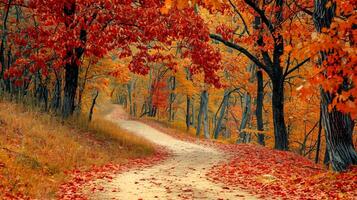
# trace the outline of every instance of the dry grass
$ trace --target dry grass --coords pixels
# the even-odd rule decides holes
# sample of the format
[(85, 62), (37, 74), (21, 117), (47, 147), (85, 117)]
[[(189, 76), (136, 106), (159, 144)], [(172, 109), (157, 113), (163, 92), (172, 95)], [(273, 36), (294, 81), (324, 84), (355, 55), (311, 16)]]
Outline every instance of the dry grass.
[[(67, 177), (65, 171), (77, 168), (84, 169), (88, 168), (93, 165), (102, 165), (110, 162), (115, 163), (121, 163), (126, 162), (128, 158), (139, 157), (150, 155), (154, 152), (153, 146), (146, 141), (124, 131), (120, 129), (114, 124), (103, 119), (97, 116), (91, 124), (87, 124), (84, 120), (72, 120), (69, 122), (62, 122), (57, 118), (48, 114), (37, 111), (7, 102), (0, 102), (0, 190), (2, 184), (11, 189), (13, 193), (20, 191), (31, 197), (39, 199), (51, 199), (55, 197), (55, 193), (60, 183), (66, 180)], [(0, 193), (0, 199), (2, 199), (1, 191)], [(1, 167), (4, 163), (5, 167)]]

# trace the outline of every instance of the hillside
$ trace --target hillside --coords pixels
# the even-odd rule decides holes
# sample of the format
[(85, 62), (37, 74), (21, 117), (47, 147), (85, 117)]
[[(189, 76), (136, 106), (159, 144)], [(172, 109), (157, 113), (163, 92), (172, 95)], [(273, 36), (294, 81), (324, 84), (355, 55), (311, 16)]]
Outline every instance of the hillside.
[(66, 171), (77, 169), (85, 170), (95, 165), (99, 166), (110, 163), (124, 163), (133, 158), (140, 158), (152, 155), (154, 152), (153, 146), (144, 140), (129, 134), (119, 128), (114, 124), (103, 119), (98, 115), (92, 124), (88, 126), (83, 122), (78, 121), (66, 122), (62, 122), (56, 117), (12, 103), (2, 101), (0, 104), (0, 199), (9, 198), (13, 195), (19, 198), (22, 196), (41, 199), (50, 199), (54, 198), (61, 183), (68, 180), (69, 176)]

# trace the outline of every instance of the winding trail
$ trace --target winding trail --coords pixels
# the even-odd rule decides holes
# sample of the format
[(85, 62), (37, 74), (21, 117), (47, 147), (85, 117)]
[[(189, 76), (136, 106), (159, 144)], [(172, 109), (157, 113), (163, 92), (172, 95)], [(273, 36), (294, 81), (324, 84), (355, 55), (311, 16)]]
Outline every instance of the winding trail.
[[(92, 195), (90, 199), (106, 200), (104, 199), (136, 200), (141, 199), (145, 200), (156, 199), (168, 200), (185, 199), (210, 199), (214, 200), (237, 199), (257, 199), (247, 193), (236, 189), (231, 189), (222, 185), (211, 182), (205, 177), (208, 170), (214, 165), (229, 158), (224, 153), (216, 149), (187, 142), (181, 141), (159, 131), (145, 124), (140, 122), (114, 118), (111, 114), (107, 118), (116, 123), (122, 128), (127, 130), (132, 133), (171, 150), (172, 156), (160, 164), (145, 169), (137, 170), (132, 170), (118, 175), (110, 182), (101, 182), (105, 190)], [(121, 109), (119, 106), (114, 109)]]

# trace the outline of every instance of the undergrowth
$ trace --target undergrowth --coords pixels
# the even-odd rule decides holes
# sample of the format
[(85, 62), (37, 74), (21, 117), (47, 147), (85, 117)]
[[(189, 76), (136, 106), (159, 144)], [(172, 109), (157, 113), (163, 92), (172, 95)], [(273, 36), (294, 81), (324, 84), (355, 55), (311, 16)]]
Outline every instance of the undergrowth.
[(53, 199), (60, 184), (68, 178), (66, 171), (77, 169), (83, 170), (88, 169), (94, 165), (100, 166), (110, 163), (125, 163), (130, 158), (139, 158), (151, 155), (155, 152), (152, 144), (138, 137), (127, 133), (119, 128), (113, 123), (105, 120), (103, 116), (97, 115), (92, 123), (88, 123), (85, 119), (80, 117), (65, 121), (53, 115), (45, 113), (31, 107), (18, 104), (11, 103), (7, 101), (0, 101), (0, 199), (10, 199), (15, 196), (24, 198), (26, 197), (40, 199)]

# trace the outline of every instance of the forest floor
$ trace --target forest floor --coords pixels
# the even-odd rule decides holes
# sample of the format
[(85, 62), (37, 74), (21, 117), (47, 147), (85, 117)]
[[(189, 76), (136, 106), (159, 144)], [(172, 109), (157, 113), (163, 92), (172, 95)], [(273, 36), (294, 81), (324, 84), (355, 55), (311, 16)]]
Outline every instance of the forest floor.
[(16, 104), (4, 101), (0, 105), (0, 199), (106, 199), (213, 199), (218, 200), (235, 199), (354, 199), (357, 195), (357, 166), (352, 167), (348, 172), (334, 173), (307, 159), (291, 152), (276, 151), (262, 146), (246, 144), (240, 145), (198, 139), (190, 134), (151, 119), (132, 121), (120, 106), (104, 106), (102, 115), (95, 117), (93, 123), (87, 125), (81, 121), (63, 122), (54, 116)]
[(124, 112), (121, 107), (117, 106), (115, 111), (107, 117), (119, 125), (122, 128), (167, 149), (170, 153), (168, 159), (156, 165), (147, 168), (130, 170), (126, 172), (119, 174), (109, 181), (101, 180), (96, 183), (103, 186), (103, 189), (91, 195), (91, 199), (169, 199), (249, 199), (256, 199), (252, 195), (236, 188), (234, 190), (227, 187), (221, 183), (216, 183), (208, 179), (206, 175), (213, 166), (228, 159), (228, 154), (216, 148), (184, 141), (177, 139), (149, 126), (142, 122), (134, 121), (127, 119)]
[(137, 121), (130, 120), (126, 115), (124, 110), (118, 106), (112, 114), (107, 117), (127, 131), (166, 148), (171, 154), (167, 159), (154, 166), (132, 170), (114, 176), (108, 181), (101, 180), (96, 182), (103, 187), (100, 191), (91, 195), (91, 199), (219, 199), (331, 199), (354, 199), (357, 195), (357, 167), (353, 166), (349, 171), (341, 173), (335, 173), (312, 161), (291, 152), (278, 151), (257, 145), (246, 144), (234, 145), (217, 141), (200, 140), (190, 134), (151, 119), (144, 119)]
[(185, 127), (179, 124), (149, 119), (142, 119), (141, 121), (150, 126), (180, 140), (211, 147), (224, 151), (228, 159), (219, 163), (208, 170), (206, 177), (214, 182), (223, 184), (228, 188), (234, 188), (246, 191), (260, 199), (279, 199), (294, 200), (307, 199), (311, 200), (330, 199), (355, 200), (357, 195), (357, 166), (351, 166), (349, 170), (339, 173), (331, 171), (321, 164), (316, 164), (309, 159), (292, 152), (280, 151), (254, 144), (232, 144), (232, 140), (206, 140), (198, 139), (193, 131), (185, 132)]

